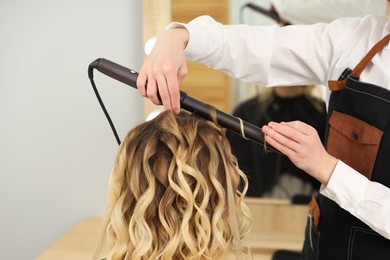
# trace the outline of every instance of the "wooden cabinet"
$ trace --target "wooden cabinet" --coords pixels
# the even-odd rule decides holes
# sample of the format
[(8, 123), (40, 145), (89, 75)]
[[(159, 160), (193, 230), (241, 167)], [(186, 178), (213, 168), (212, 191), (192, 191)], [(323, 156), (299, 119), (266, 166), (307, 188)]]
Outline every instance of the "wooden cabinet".
[[(222, 72), (214, 70), (195, 62), (189, 62), (188, 67), (189, 72), (182, 84), (181, 89), (191, 96), (202, 101), (202, 102), (210, 104), (226, 112), (231, 112), (231, 81), (229, 76)], [(187, 23), (196, 17), (202, 15), (209, 15), (218, 21), (224, 24), (229, 24), (229, 1), (225, 0), (203, 0), (199, 1), (181, 0), (171, 0), (171, 9), (172, 21)]]
[[(210, 15), (220, 22), (225, 24), (229, 24), (229, 1), (225, 0), (202, 0), (198, 1), (182, 0), (147, 0), (143, 2), (143, 17), (144, 43), (150, 38), (159, 34), (170, 21), (175, 21), (187, 23), (196, 17), (202, 15)], [(191, 96), (204, 102), (214, 106), (226, 112), (231, 112), (231, 81), (229, 76), (222, 72), (211, 69), (198, 63), (189, 62), (188, 67), (189, 73), (181, 85), (181, 89)], [(156, 109), (156, 106), (152, 105), (150, 101), (146, 99), (145, 104), (145, 117), (152, 111)]]
[(253, 255), (253, 259), (260, 260), (271, 260), (274, 252), (278, 250), (286, 250), (296, 252), (300, 252), (303, 246), (304, 236), (308, 212), (308, 206), (291, 204), (290, 200), (283, 200), (260, 198), (246, 198), (246, 202), (251, 211), (252, 219), (252, 224), (251, 231), (246, 238), (246, 240), (250, 248)]
[[(252, 226), (251, 231), (245, 239), (251, 251), (254, 260), (271, 260), (274, 252), (279, 249), (295, 251), (300, 251), (302, 247), (304, 238), (304, 232), (308, 210), (307, 206), (303, 205), (292, 205), (289, 201), (285, 200), (255, 199), (247, 198), (246, 202), (252, 213)], [(67, 259), (78, 260), (91, 259), (96, 246), (101, 219), (98, 217), (83, 220), (74, 227), (39, 256), (36, 258), (39, 260), (50, 260), (54, 259), (58, 260)], [(226, 260), (236, 259), (233, 253), (230, 253)]]

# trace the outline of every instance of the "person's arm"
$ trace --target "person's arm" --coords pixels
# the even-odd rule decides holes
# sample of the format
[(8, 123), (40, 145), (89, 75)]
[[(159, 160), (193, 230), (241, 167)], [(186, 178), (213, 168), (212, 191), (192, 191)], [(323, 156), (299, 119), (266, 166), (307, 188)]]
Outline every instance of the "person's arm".
[(234, 77), (249, 82), (272, 86), (285, 85), (306, 85), (317, 84), (325, 80), (330, 60), (331, 46), (328, 40), (321, 39), (321, 33), (324, 29), (325, 25), (309, 28), (302, 28), (292, 27), (288, 31), (275, 26), (223, 25), (208, 16), (201, 16), (186, 24), (172, 23), (158, 38), (152, 51), (145, 61), (140, 71), (137, 84), (139, 90), (142, 95), (150, 98), (153, 103), (161, 104), (158, 98), (158, 92), (166, 109), (179, 112), (179, 85), (187, 71), (184, 54), (187, 59), (202, 63), (212, 68), (226, 72)]
[[(289, 26), (280, 28), (275, 26), (222, 25), (209, 16), (202, 16), (195, 19), (188, 24), (174, 24), (170, 26), (185, 26), (190, 36), (189, 42), (185, 50), (186, 57), (190, 60), (202, 63), (214, 69), (223, 71), (235, 78), (248, 82), (266, 86), (314, 85), (325, 82), (333, 54), (331, 42), (338, 39), (329, 40), (334, 33), (339, 34), (334, 30), (329, 34), (325, 32), (327, 25), (323, 24), (312, 26)], [(350, 25), (347, 21), (343, 27)]]
[(384, 237), (390, 239), (390, 189), (387, 187), (379, 183), (371, 181), (341, 161), (338, 162), (327, 185), (321, 187), (321, 193), (334, 201), (343, 208), (358, 218)]
[[(222, 25), (208, 16), (201, 16), (186, 24), (173, 23), (168, 30), (164, 31), (159, 37), (153, 50), (142, 66), (138, 80), (137, 85), (141, 94), (149, 98), (156, 104), (162, 104), (158, 99), (159, 94), (166, 109), (179, 113), (179, 87), (180, 83), (187, 72), (185, 58), (199, 62), (215, 69), (224, 71), (236, 78), (249, 82), (267, 86), (284, 86), (326, 84), (327, 80), (336, 79), (346, 67), (354, 66), (364, 56), (368, 47), (372, 46), (385, 31), (383, 25), (387, 20), (376, 17), (339, 19), (329, 24), (319, 24), (307, 26), (288, 26), (280, 28), (275, 26)], [(374, 30), (379, 33), (373, 35)]]
[[(199, 62), (215, 69), (225, 71), (234, 77), (250, 82), (255, 82), (264, 85), (288, 85), (279, 81), (289, 77), (291, 82), (301, 85), (306, 85), (319, 83), (318, 75), (324, 79), (326, 68), (319, 64), (327, 64), (323, 56), (309, 55), (312, 57), (310, 66), (301, 64), (303, 59), (293, 59), (293, 56), (302, 56), (302, 51), (307, 58), (308, 54), (302, 44), (294, 44), (300, 48), (293, 50), (295, 47), (288, 38), (302, 37), (305, 33), (304, 31), (300, 37), (292, 30), (279, 33), (287, 39), (279, 39), (275, 34), (278, 29), (278, 26), (261, 26), (257, 27), (242, 25), (223, 25), (208, 16), (202, 16), (195, 19), (188, 24), (173, 24), (159, 36), (153, 49), (141, 68), (137, 83), (137, 87), (142, 95), (150, 98), (153, 103), (161, 104), (158, 98), (158, 92), (166, 109), (179, 113), (179, 84), (187, 72), (185, 58)], [(329, 47), (325, 48), (321, 43), (312, 45), (312, 41), (316, 39), (316, 34), (307, 32), (306, 42), (317, 49), (314, 53), (326, 52)], [(282, 45), (288, 46), (287, 50), (282, 50)], [(271, 57), (279, 64), (273, 65)], [(277, 41), (284, 41), (284, 44), (277, 45)], [(302, 74), (312, 74), (306, 76), (302, 79)], [(290, 52), (291, 58), (289, 59), (287, 52)], [(284, 59), (281, 64), (279, 59)]]
[(321, 193), (334, 201), (340, 206), (358, 218), (384, 237), (390, 239), (390, 189), (384, 185), (371, 181), (341, 161), (328, 154), (325, 150), (315, 129), (303, 122), (295, 121), (294, 122), (280, 123), (271, 122), (262, 128), (266, 136), (264, 140), (290, 158), (295, 165), (314, 177), (322, 183)]

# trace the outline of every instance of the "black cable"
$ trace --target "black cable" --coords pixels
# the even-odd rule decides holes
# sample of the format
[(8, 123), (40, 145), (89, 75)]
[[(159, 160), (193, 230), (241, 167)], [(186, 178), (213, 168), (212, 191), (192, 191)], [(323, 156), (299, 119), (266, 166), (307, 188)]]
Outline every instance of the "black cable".
[(88, 74), (92, 85), (92, 87), (100, 105), (109, 123), (114, 135), (116, 140), (119, 146), (121, 143), (121, 142), (114, 125), (108, 112), (106, 109), (104, 104), (101, 98), (94, 81), (93, 78), (93, 66), (89, 66), (88, 70)]
[(241, 6), (239, 12), (239, 23), (244, 24), (244, 14), (243, 16), (244, 9), (250, 9), (267, 17), (278, 23), (278, 24), (283, 26), (290, 25), (290, 23), (281, 18), (276, 12), (272, 10), (268, 10), (258, 5), (249, 2)]
[(245, 9), (249, 9), (257, 13), (259, 13), (277, 22), (279, 22), (277, 16), (270, 11), (267, 10), (261, 7), (251, 3), (246, 3), (240, 7), (239, 14), (239, 23), (241, 24), (245, 24), (244, 17), (244, 11)]
[(244, 20), (244, 16), (243, 15), (244, 9), (246, 9), (247, 5), (242, 5), (239, 10), (239, 24), (245, 24)]

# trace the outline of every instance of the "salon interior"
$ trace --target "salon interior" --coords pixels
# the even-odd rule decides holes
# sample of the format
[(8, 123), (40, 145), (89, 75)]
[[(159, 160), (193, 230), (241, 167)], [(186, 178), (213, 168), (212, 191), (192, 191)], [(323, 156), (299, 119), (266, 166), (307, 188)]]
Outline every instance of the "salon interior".
[[(269, 0), (212, 0), (204, 1), (176, 0), (119, 0), (115, 1), (89, 0), (48, 1), (6, 0), (1, 2), (0, 23), (2, 38), (0, 45), (0, 82), (2, 93), (0, 97), (0, 177), (1, 222), (0, 250), (2, 259), (17, 260), (23, 259), (54, 260), (70, 259), (77, 260), (91, 259), (97, 240), (101, 220), (106, 204), (108, 181), (118, 146), (96, 98), (87, 75), (87, 66), (97, 58), (107, 58), (134, 70), (139, 70), (145, 57), (145, 45), (172, 21), (188, 22), (197, 16), (207, 14), (224, 24), (278, 25), (283, 26), (287, 19), (280, 21), (281, 16), (276, 16)], [(280, 155), (271, 154), (261, 160), (273, 163), (262, 170), (256, 158), (264, 156), (263, 147), (228, 133), (240, 165), (245, 165), (251, 184), (245, 201), (252, 212), (252, 228), (246, 239), (254, 259), (265, 260), (297, 259), (302, 248), (310, 198), (318, 191), (319, 184), (312, 180), (297, 178), (298, 172), (287, 176), (283, 173), (297, 171)], [(286, 104), (303, 93), (313, 96), (317, 102), (312, 104), (318, 115), (315, 122), (320, 132), (325, 122), (325, 90), (323, 86), (312, 86), (291, 91), (281, 88), (273, 93), (263, 87), (242, 82), (218, 71), (190, 62), (189, 73), (181, 87), (189, 95), (227, 113), (243, 116), (253, 102), (267, 103), (268, 109), (288, 117), (295, 105)], [(162, 109), (140, 96), (137, 91), (96, 71), (95, 81), (120, 138), (124, 138), (130, 129), (160, 113)], [(253, 124), (260, 124), (263, 118), (254, 118)], [(297, 21), (287, 21), (293, 25)]]

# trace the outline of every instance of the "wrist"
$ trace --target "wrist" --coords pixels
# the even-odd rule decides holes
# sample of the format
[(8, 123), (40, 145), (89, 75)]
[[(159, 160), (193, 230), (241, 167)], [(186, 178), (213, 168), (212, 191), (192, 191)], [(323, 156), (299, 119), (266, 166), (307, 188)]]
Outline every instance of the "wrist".
[(326, 153), (326, 157), (323, 161), (322, 167), (319, 167), (319, 171), (318, 178), (317, 178), (322, 184), (326, 186), (328, 183), (330, 179), (338, 161), (336, 158)]
[(188, 44), (189, 38), (189, 33), (187, 29), (183, 24), (175, 22), (174, 22), (170, 24), (165, 28), (166, 33), (167, 32), (172, 33), (176, 40), (179, 40), (183, 47), (184, 50)]
[(176, 37), (182, 45), (183, 46), (183, 50), (187, 47), (189, 39), (189, 34), (188, 30), (184, 27), (176, 27), (178, 28), (169, 29), (172, 30), (174, 32)]

